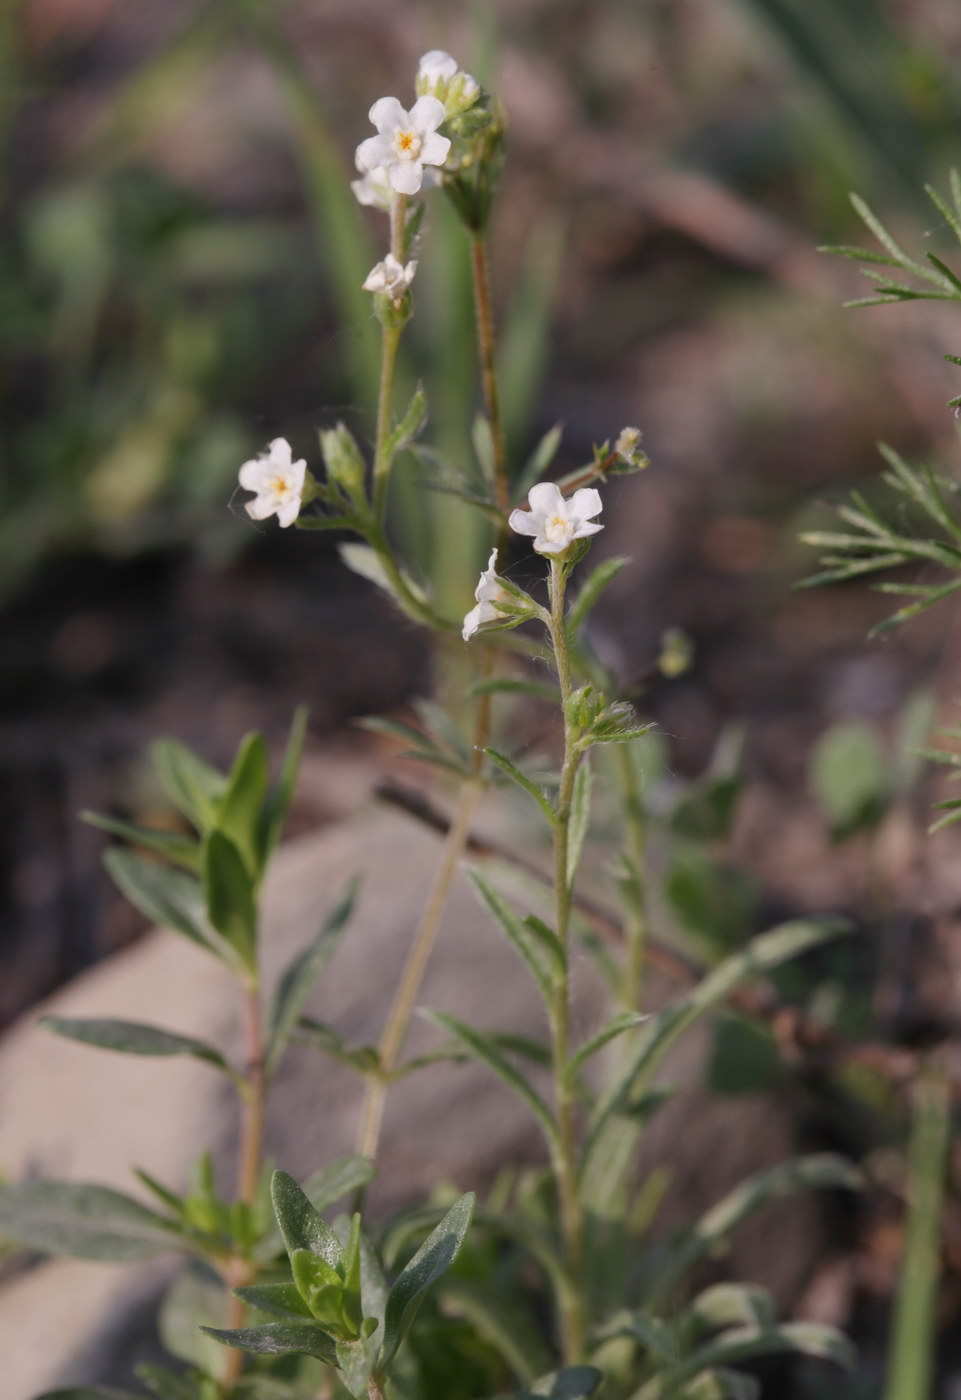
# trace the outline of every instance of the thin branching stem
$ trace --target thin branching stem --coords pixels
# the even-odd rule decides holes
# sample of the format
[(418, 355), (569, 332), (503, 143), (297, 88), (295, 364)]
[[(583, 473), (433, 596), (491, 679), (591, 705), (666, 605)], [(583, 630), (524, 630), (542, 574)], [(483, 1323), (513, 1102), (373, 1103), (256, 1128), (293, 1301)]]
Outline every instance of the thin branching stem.
[(557, 979), (552, 1003), (549, 1009), (552, 1043), (552, 1062), (558, 1134), (553, 1163), (559, 1199), (566, 1266), (571, 1287), (561, 1304), (564, 1359), (569, 1364), (580, 1360), (584, 1345), (584, 1312), (581, 1285), (582, 1222), (577, 1183), (574, 1092), (568, 1071), (570, 986), (569, 971), (569, 937), (572, 902), (568, 851), (570, 823), (575, 781), (581, 757), (568, 707), (572, 689), (572, 673), (566, 629), (565, 604), (566, 566), (552, 558), (550, 583), (551, 597), (550, 629), (564, 713), (564, 756), (557, 802), (554, 835), (555, 931), (564, 951), (563, 972)]
[[(377, 408), (376, 439), (373, 474), (373, 488), (375, 516), (379, 524), (383, 525), (387, 502), (387, 490), (393, 455), (388, 447), (391, 428), (391, 416), (398, 351), (403, 330), (403, 323), (390, 318), (383, 321), (381, 343), (381, 365)], [(398, 262), (404, 262), (407, 196), (395, 193), (390, 212), (391, 236), (391, 253)]]

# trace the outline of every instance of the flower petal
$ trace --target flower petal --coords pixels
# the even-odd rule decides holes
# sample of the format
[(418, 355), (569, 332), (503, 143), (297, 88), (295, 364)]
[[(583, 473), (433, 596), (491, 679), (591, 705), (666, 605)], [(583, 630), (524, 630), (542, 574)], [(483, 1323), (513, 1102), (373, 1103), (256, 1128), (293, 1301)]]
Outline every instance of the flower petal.
[(300, 459), (291, 463), (289, 474), (289, 479), (292, 488), (296, 490), (298, 497), (302, 495), (307, 469), (305, 459)]
[(285, 470), (290, 468), (292, 457), (292, 450), (288, 441), (284, 438), (278, 438), (270, 441), (268, 452), (269, 459), (272, 465)]
[(443, 103), (436, 97), (429, 95), (418, 97), (409, 114), (410, 125), (421, 135), (432, 133), (442, 124), (446, 116), (446, 109)]
[(369, 110), (369, 119), (381, 135), (391, 132), (399, 127), (407, 127), (409, 120), (408, 114), (396, 97), (384, 97), (375, 102)]
[(569, 511), (571, 516), (576, 516), (582, 519), (589, 519), (599, 514), (604, 506), (599, 492), (595, 488), (583, 487), (573, 493), (569, 500)]
[(549, 541), (542, 537), (538, 537), (534, 542), (533, 548), (539, 553), (551, 555), (560, 554), (566, 551), (571, 541), (565, 541), (555, 542)]
[(474, 635), (480, 626), (482, 609), (480, 603), (466, 614), (463, 624), (462, 633), (463, 640), (466, 642)]
[(239, 470), (239, 484), (246, 490), (259, 493), (262, 488), (272, 473), (272, 469), (268, 461), (264, 458), (257, 458), (244, 463)]
[(510, 528), (517, 533), (526, 536), (535, 536), (539, 533), (540, 523), (531, 512), (516, 509), (511, 512), (508, 522)]
[(403, 194), (410, 195), (416, 194), (420, 189), (422, 181), (423, 169), (420, 161), (402, 161), (391, 165), (390, 170), (390, 181), (393, 189)]
[(419, 61), (418, 76), (436, 80), (452, 78), (457, 71), (457, 61), (445, 51), (439, 50), (431, 50), (423, 55)]
[(370, 172), (390, 163), (395, 157), (395, 152), (389, 139), (381, 134), (366, 139), (357, 147), (355, 155), (355, 162), (360, 169)]
[(602, 530), (604, 526), (596, 523), (584, 522), (580, 522), (575, 530), (573, 538), (580, 538), (597, 533)]
[(263, 520), (274, 514), (274, 505), (267, 496), (259, 495), (254, 499), (244, 504), (249, 516), (256, 520)]
[(299, 495), (290, 501), (285, 503), (277, 512), (278, 520), (279, 525), (283, 528), (289, 527), (297, 518), (299, 514), (301, 506), (301, 501)]
[(553, 482), (543, 482), (536, 484), (530, 488), (528, 495), (529, 504), (533, 512), (543, 515), (549, 515), (560, 512), (567, 519), (564, 508), (564, 498), (558, 486)]
[(449, 139), (433, 132), (424, 137), (420, 154), (420, 159), (425, 165), (438, 166), (444, 165), (452, 143)]

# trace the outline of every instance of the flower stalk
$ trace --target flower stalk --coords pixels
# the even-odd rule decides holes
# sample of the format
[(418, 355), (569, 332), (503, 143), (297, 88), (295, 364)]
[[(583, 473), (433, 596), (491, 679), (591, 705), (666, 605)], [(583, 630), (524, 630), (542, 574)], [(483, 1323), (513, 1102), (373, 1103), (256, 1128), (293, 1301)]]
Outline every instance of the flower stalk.
[(553, 1163), (559, 1200), (566, 1267), (571, 1287), (561, 1300), (564, 1359), (570, 1364), (580, 1360), (584, 1345), (584, 1310), (580, 1281), (582, 1246), (582, 1223), (576, 1173), (575, 1103), (568, 1069), (570, 984), (569, 973), (569, 935), (572, 898), (569, 859), (569, 834), (575, 782), (582, 755), (577, 743), (578, 737), (569, 712), (572, 689), (572, 671), (566, 631), (565, 595), (568, 566), (564, 561), (552, 557), (550, 580), (550, 630), (564, 714), (564, 753), (554, 829), (555, 932), (563, 950), (563, 970), (557, 979), (549, 1014), (552, 1043), (552, 1065), (558, 1134)]

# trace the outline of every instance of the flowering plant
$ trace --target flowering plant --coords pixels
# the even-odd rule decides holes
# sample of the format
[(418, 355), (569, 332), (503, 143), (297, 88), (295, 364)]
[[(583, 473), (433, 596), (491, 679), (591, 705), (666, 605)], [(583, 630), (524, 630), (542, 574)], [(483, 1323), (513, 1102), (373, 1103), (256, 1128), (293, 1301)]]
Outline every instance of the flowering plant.
[[(746, 1184), (665, 1247), (649, 1239), (635, 1152), (645, 1126), (671, 1093), (656, 1077), (676, 1038), (740, 987), (838, 933), (832, 922), (788, 922), (727, 955), (665, 1007), (649, 1003), (643, 981), (649, 942), (643, 782), (638, 746), (651, 728), (591, 646), (590, 611), (627, 561), (611, 558), (579, 577), (604, 509), (599, 486), (648, 465), (637, 428), (626, 428), (559, 480), (546, 480), (561, 439), (550, 433), (521, 472), (508, 459), (499, 404), (486, 232), (503, 154), (504, 124), (495, 102), (449, 55), (434, 50), (421, 60), (412, 108), (383, 97), (369, 111), (377, 132), (357, 148), (357, 202), (389, 215), (389, 247), (365, 281), (381, 331), (381, 372), (372, 463), (343, 423), (321, 433), (322, 468), (297, 460), (283, 437), (239, 470), (252, 518), (355, 536), (341, 548), (347, 564), (377, 584), (406, 616), (450, 643), (460, 632), (474, 666), (469, 736), (428, 709), (425, 731), (373, 721), (413, 745), (413, 755), (456, 774), (458, 787), (436, 878), (377, 1047), (349, 1048), (303, 1015), (309, 993), (349, 924), (354, 889), (344, 891), (320, 934), (294, 958), (266, 999), (261, 977), (260, 891), (292, 794), (306, 721), (298, 714), (278, 776), (272, 782), (263, 738), (250, 735), (226, 775), (172, 741), (156, 750), (161, 779), (191, 829), (188, 836), (93, 819), (120, 842), (107, 851), (109, 873), (139, 908), (215, 957), (235, 982), (246, 1029), (246, 1062), (236, 1065), (216, 1046), (131, 1022), (50, 1020), (50, 1030), (86, 1044), (139, 1055), (191, 1054), (214, 1066), (234, 1085), (243, 1126), (235, 1194), (224, 1199), (206, 1163), (183, 1193), (140, 1173), (153, 1205), (98, 1187), (35, 1181), (0, 1187), (0, 1228), (31, 1248), (126, 1260), (174, 1251), (188, 1257), (227, 1298), (225, 1325), (203, 1329), (225, 1348), (220, 1368), (195, 1360), (187, 1371), (142, 1367), (143, 1386), (161, 1400), (293, 1400), (317, 1395), (465, 1400), (482, 1395), (590, 1397), (603, 1385), (608, 1400), (691, 1400), (758, 1393), (740, 1364), (756, 1356), (793, 1350), (847, 1364), (851, 1349), (831, 1327), (778, 1321), (763, 1290), (723, 1283), (691, 1296), (689, 1273), (754, 1207), (795, 1187), (855, 1184), (848, 1164), (824, 1154), (782, 1164)], [(542, 1005), (545, 1037), (500, 1037), (436, 1009), (428, 1014), (444, 1037), (428, 1060), (473, 1057), (529, 1110), (543, 1138), (545, 1166), (511, 1179), (477, 1207), (470, 1192), (385, 1227), (366, 1210), (365, 1188), (377, 1169), (384, 1107), (394, 1079), (420, 1066), (404, 1059), (407, 1032), (452, 881), (468, 849), (480, 797), (498, 784), (528, 803), (550, 841), (549, 909), (523, 911), (486, 870), (469, 871), (480, 901), (516, 951)], [(390, 536), (390, 489), (395, 461), (418, 441), (428, 414), (422, 388), (398, 415), (394, 403), (398, 349), (414, 308), (414, 272), (429, 250), (419, 248), (426, 195), (448, 197), (464, 228), (474, 283), (484, 431), (479, 471), (455, 493), (489, 524), (492, 548), (465, 617), (451, 616), (402, 559)], [(263, 1106), (289, 1043), (299, 1035), (351, 1066), (363, 1086), (357, 1151), (301, 1184), (265, 1163)], [(591, 936), (577, 882), (591, 827), (593, 765), (601, 761), (615, 777), (620, 850), (613, 874), (621, 911), (600, 916), (619, 944), (612, 952)], [(557, 719), (559, 765), (547, 778), (509, 750), (498, 702), (530, 693)], [(594, 952), (611, 985), (611, 1006), (588, 1036), (573, 1034), (571, 965), (581, 948)], [(511, 555), (529, 539), (540, 576), (526, 589), (511, 579)], [(663, 652), (665, 673), (684, 669), (684, 643), (673, 637)], [(87, 1388), (58, 1394), (91, 1400), (117, 1393)], [(348, 1196), (351, 1210), (328, 1221), (327, 1211)]]

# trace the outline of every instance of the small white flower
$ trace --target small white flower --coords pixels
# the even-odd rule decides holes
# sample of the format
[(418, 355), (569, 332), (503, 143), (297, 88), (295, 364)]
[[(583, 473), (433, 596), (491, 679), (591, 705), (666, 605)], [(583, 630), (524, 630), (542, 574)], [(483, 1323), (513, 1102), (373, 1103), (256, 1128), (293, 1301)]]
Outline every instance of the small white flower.
[(295, 521), (300, 511), (306, 474), (306, 460), (292, 461), (292, 450), (286, 439), (279, 438), (272, 441), (266, 451), (257, 458), (244, 463), (239, 472), (239, 481), (242, 488), (255, 493), (255, 499), (244, 504), (247, 512), (254, 520), (263, 520), (276, 513), (280, 527), (288, 527)]
[(425, 166), (443, 166), (452, 142), (438, 133), (437, 129), (448, 116), (444, 104), (434, 96), (426, 95), (419, 98), (408, 113), (394, 96), (380, 99), (370, 108), (370, 119), (379, 134), (362, 142), (357, 149), (356, 160), (359, 166), (369, 172), (385, 166), (390, 186), (394, 191), (408, 195), (416, 194), (421, 188)]
[[(368, 172), (358, 161), (356, 166), (362, 177), (351, 182), (351, 188), (356, 198), (361, 205), (389, 212), (395, 194), (390, 183), (388, 166), (380, 166)], [(425, 191), (438, 187), (442, 181), (439, 171), (432, 167), (424, 167), (421, 190)]]
[(399, 301), (405, 291), (409, 289), (416, 271), (417, 261), (413, 260), (403, 265), (389, 252), (384, 260), (375, 265), (363, 284), (363, 289), (371, 292), (388, 294), (393, 301)]
[(456, 60), (449, 54), (440, 50), (433, 50), (421, 56), (415, 86), (418, 95), (431, 95), (443, 102), (448, 116), (453, 116), (465, 111), (476, 101), (480, 91), (479, 85), (471, 75), (459, 69)]
[(507, 600), (510, 596), (502, 586), (502, 582), (496, 573), (497, 548), (491, 552), (487, 568), (482, 572), (474, 594), (477, 605), (467, 613), (464, 619), (462, 634), (464, 641), (468, 641), (484, 624), (503, 621), (505, 616), (498, 606), (499, 602)]
[(565, 498), (555, 483), (544, 482), (534, 485), (529, 492), (530, 511), (515, 509), (509, 517), (509, 525), (518, 534), (534, 537), (534, 549), (542, 554), (557, 555), (563, 553), (574, 540), (594, 534), (604, 527), (592, 520), (602, 509), (601, 497), (596, 489), (585, 487), (575, 491), (570, 498)]

